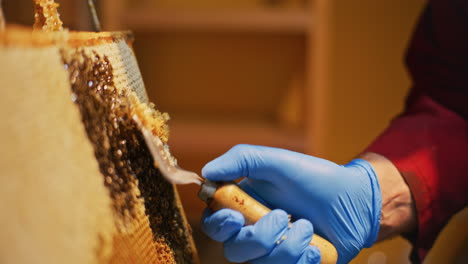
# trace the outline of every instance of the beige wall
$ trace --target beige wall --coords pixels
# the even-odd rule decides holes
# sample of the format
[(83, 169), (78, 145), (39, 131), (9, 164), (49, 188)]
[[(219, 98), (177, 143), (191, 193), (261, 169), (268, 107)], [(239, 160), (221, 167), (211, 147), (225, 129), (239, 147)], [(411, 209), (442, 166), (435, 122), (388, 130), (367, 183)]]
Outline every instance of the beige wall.
[[(312, 84), (321, 94), (309, 100), (320, 100), (323, 119), (321, 123), (313, 123), (312, 133), (316, 132), (321, 137), (321, 142), (313, 142), (310, 148), (319, 155), (343, 162), (354, 156), (384, 129), (391, 118), (401, 111), (406, 93), (410, 85), (403, 63), (403, 55), (410, 35), (422, 5), (423, 1), (408, 1), (404, 0), (388, 1), (321, 1), (325, 14), (318, 13), (316, 36), (311, 45), (320, 45), (325, 47), (315, 49), (316, 53), (312, 55)], [(311, 103), (309, 112), (313, 115), (316, 108)]]

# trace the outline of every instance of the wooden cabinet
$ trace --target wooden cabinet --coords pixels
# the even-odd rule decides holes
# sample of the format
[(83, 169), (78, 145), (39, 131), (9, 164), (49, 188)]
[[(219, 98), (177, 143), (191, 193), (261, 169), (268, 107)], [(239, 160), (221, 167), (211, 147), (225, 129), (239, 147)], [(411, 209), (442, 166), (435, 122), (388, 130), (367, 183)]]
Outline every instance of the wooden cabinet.
[(199, 2), (192, 1), (143, 1), (129, 5), (124, 2), (110, 1), (103, 3), (104, 25), (112, 29), (129, 28), (136, 32), (135, 48), (150, 97), (154, 100), (158, 108), (171, 114), (172, 120), (170, 124), (172, 133), (170, 144), (175, 154), (181, 159), (190, 153), (197, 156), (214, 153), (219, 155), (237, 143), (261, 144), (288, 148), (305, 152), (304, 90), (306, 55), (310, 51), (308, 43), (311, 37), (312, 19), (309, 5), (293, 1), (268, 5), (269, 1), (239, 1), (205, 1)]

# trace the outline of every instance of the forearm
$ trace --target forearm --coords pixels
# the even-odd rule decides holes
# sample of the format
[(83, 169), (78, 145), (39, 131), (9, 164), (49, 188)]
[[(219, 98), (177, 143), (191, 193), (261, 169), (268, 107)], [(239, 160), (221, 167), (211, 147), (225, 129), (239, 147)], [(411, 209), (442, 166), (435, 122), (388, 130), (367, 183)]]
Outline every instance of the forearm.
[(382, 196), (382, 207), (379, 233), (377, 238), (377, 242), (404, 233), (412, 233), (417, 227), (416, 211), (414, 202), (409, 187), (400, 173), (390, 160), (387, 159), (381, 155), (375, 153), (367, 152), (358, 157), (365, 160), (371, 164), (375, 171), (380, 185)]

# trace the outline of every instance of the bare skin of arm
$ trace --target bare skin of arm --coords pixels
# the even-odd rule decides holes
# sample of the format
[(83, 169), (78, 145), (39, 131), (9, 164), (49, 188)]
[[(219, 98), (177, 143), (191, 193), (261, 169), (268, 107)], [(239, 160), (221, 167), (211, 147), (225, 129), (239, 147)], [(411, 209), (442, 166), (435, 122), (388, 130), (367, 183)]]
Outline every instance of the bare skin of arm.
[(375, 153), (368, 152), (360, 155), (359, 158), (368, 161), (373, 167), (377, 175), (381, 189), (382, 197), (382, 205), (380, 229), (377, 239), (377, 242), (405, 233), (409, 233), (414, 232), (417, 226), (416, 211), (413, 199), (409, 187), (400, 173), (390, 160), (386, 159), (385, 157)]

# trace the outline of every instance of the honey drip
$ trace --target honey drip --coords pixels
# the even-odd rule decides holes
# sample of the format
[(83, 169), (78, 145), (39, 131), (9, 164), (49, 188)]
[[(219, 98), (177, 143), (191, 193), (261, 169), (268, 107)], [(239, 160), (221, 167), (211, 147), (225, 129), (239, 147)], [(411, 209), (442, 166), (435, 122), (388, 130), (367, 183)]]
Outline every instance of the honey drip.
[(5, 20), (2, 7), (2, 0), (0, 0), (0, 32), (5, 30)]
[[(94, 148), (94, 152), (103, 176), (103, 183), (108, 189), (113, 202), (113, 208), (119, 220), (117, 226), (124, 229), (136, 214), (138, 209), (138, 199), (144, 199), (145, 212), (149, 219), (155, 242), (164, 241), (173, 253), (176, 263), (193, 263), (193, 253), (189, 243), (189, 234), (185, 230), (181, 214), (174, 198), (175, 193), (172, 185), (164, 179), (159, 170), (154, 167), (151, 154), (147, 148), (143, 137), (136, 124), (131, 117), (135, 102), (131, 90), (125, 91), (116, 88), (113, 79), (113, 68), (107, 57), (101, 56), (96, 53), (89, 54), (80, 49), (72, 53), (62, 51), (62, 57), (64, 61), (64, 67), (68, 70), (72, 89), (72, 100), (78, 105), (86, 132)], [(170, 251), (164, 250), (158, 253), (169, 255)]]
[(35, 22), (33, 28), (36, 30), (40, 30), (49, 32), (52, 31), (63, 31), (63, 26), (62, 28), (63, 23), (60, 18), (57, 8), (60, 6), (53, 0), (34, 0), (34, 14)]

